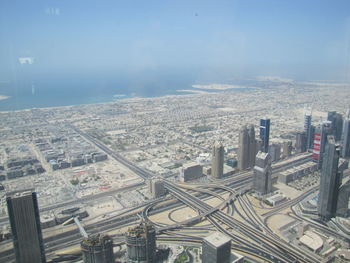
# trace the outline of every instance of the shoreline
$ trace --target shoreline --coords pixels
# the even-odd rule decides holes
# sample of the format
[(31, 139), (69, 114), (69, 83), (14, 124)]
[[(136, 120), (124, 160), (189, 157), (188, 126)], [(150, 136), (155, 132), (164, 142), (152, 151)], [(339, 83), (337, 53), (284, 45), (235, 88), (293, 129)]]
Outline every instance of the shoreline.
[[(101, 101), (89, 102), (85, 101), (81, 103), (70, 104), (68, 105), (46, 106), (41, 107), (36, 106), (32, 107), (25, 107), (18, 109), (0, 109), (0, 114), (5, 113), (22, 111), (37, 110), (44, 110), (64, 108), (70, 108), (89, 105), (95, 105), (120, 102), (137, 101), (151, 99), (159, 99), (167, 97), (168, 98), (182, 96), (200, 96), (207, 95), (212, 93), (231, 92), (236, 92), (244, 89), (245, 90), (251, 91), (260, 87), (242, 85), (222, 84), (213, 83), (204, 85), (202, 84), (197, 84), (191, 85), (192, 89), (180, 89), (172, 90), (176, 94), (165, 94), (158, 96), (138, 96), (135, 94), (126, 95), (128, 94), (115, 94), (109, 95), (105, 101)], [(343, 83), (332, 83), (335, 85), (331, 85), (328, 83), (320, 83), (315, 81), (311, 82), (314, 88), (323, 88), (328, 86), (330, 88), (345, 88)], [(14, 97), (4, 95), (0, 95), (0, 102)], [(300, 83), (296, 82), (297, 87), (303, 87), (299, 84), (311, 84), (308, 82)]]
[[(112, 95), (110, 96), (110, 100), (102, 102), (91, 102), (75, 104), (67, 105), (56, 106), (42, 107), (30, 107), (21, 109), (5, 110), (1, 110), (0, 108), (0, 114), (4, 113), (15, 112), (23, 111), (38, 110), (46, 110), (64, 108), (70, 108), (89, 105), (109, 104), (119, 102), (137, 101), (151, 99), (155, 99), (167, 97), (183, 96), (196, 95), (202, 95), (197, 93), (182, 94), (178, 93), (180, 94), (170, 94), (158, 96), (150, 97), (135, 96), (130, 96), (122, 94)], [(12, 97), (7, 97), (10, 98)]]

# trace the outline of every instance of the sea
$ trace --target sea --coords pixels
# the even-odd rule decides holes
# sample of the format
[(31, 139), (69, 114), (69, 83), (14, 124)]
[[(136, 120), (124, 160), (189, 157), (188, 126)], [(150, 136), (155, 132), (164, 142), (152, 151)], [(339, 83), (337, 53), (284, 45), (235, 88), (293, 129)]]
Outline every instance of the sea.
[(173, 75), (169, 74), (143, 74), (139, 75), (117, 76), (63, 76), (35, 78), (31, 76), (22, 77), (22, 78), (17, 77), (15, 81), (7, 82), (0, 82), (0, 95), (9, 97), (0, 101), (0, 111), (11, 111), (35, 108), (41, 108), (100, 103), (135, 97), (157, 97), (169, 95), (189, 94), (177, 91), (192, 89), (192, 85), (198, 83), (198, 81), (195, 76), (188, 74)]

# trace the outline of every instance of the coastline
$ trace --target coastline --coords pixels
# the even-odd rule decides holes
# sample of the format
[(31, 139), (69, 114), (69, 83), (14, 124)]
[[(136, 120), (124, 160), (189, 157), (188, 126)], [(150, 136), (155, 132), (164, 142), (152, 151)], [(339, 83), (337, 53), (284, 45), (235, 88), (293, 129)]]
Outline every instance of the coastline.
[[(105, 95), (86, 97), (73, 97), (66, 100), (51, 98), (40, 98), (36, 96), (35, 100), (31, 100), (31, 98), (23, 97), (13, 97), (4, 95), (0, 95), (0, 113), (21, 111), (30, 110), (69, 108), (86, 105), (94, 105), (120, 102), (137, 101), (149, 99), (154, 99), (167, 97), (169, 98), (177, 96), (199, 96), (213, 93), (226, 92), (235, 92), (243, 90), (252, 90), (262, 88), (257, 85), (243, 85), (225, 84), (213, 83), (211, 84), (190, 84), (189, 87), (167, 90), (166, 92), (162, 91), (157, 94), (153, 94), (150, 96), (132, 93), (130, 94), (124, 92)], [(314, 81), (312, 82), (303, 82), (308, 84), (312, 83), (314, 86), (310, 87), (320, 88), (326, 86), (340, 88), (344, 87), (343, 83), (332, 83), (333, 85), (327, 83)], [(298, 85), (298, 82), (294, 82), (294, 85), (299, 86), (305, 86), (303, 85)], [(45, 104), (40, 102), (45, 101)]]
[(130, 95), (121, 94), (117, 94), (109, 96), (109, 101), (99, 101), (82, 103), (66, 105), (51, 106), (45, 107), (46, 106), (40, 107), (24, 107), (20, 109), (6, 109), (2, 110), (0, 107), (0, 114), (3, 113), (14, 112), (34, 110), (46, 110), (64, 108), (70, 108), (82, 106), (91, 105), (110, 104), (118, 102), (131, 102), (144, 100), (151, 99), (161, 99), (166, 97), (168, 98), (182, 96), (189, 96), (202, 95), (219, 92), (221, 91), (219, 90), (212, 92), (196, 90), (174, 90), (177, 94), (164, 94), (157, 96), (142, 96), (134, 94)]

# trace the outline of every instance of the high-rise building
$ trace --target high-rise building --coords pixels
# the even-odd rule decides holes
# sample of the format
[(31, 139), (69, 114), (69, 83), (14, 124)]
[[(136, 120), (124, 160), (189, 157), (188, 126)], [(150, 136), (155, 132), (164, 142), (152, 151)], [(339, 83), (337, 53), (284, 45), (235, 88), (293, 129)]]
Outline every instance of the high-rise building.
[(308, 149), (312, 149), (313, 141), (314, 126), (311, 125), (312, 117), (311, 113), (306, 113), (304, 116), (304, 130), (306, 137), (306, 141), (307, 147)]
[(42, 235), (37, 197), (36, 193), (31, 190), (25, 190), (8, 193), (6, 198), (8, 211), (8, 214), (12, 232), (13, 242), (16, 262), (21, 263), (31, 263), (35, 262), (42, 263), (46, 262), (43, 240)]
[(318, 215), (323, 218), (329, 219), (335, 215), (337, 207), (337, 202), (339, 193), (339, 189), (341, 182), (342, 178), (342, 173), (338, 171), (339, 157), (339, 148), (335, 141), (334, 136), (330, 135), (327, 138), (323, 159), (321, 174), (319, 194), (318, 201)]
[(155, 259), (156, 253), (156, 232), (154, 227), (150, 224), (146, 222), (141, 222), (138, 226), (129, 229), (126, 234), (126, 241), (127, 251), (129, 262), (133, 262), (154, 263), (156, 258)]
[(202, 244), (202, 262), (205, 263), (232, 263), (230, 262), (231, 256), (231, 238), (226, 235), (220, 232), (216, 232), (203, 239)]
[(316, 127), (313, 125), (310, 126), (310, 130), (307, 140), (307, 148), (313, 150), (314, 144), (314, 140)]
[(270, 126), (270, 119), (266, 118), (262, 119), (260, 119), (260, 131), (261, 147), (260, 151), (267, 153), (268, 151), (269, 144)]
[(350, 118), (349, 120), (348, 118), (344, 120), (343, 126), (342, 137), (341, 142), (342, 140), (341, 147), (341, 156), (344, 158), (349, 158), (350, 156)]
[(255, 161), (256, 155), (259, 149), (257, 147), (257, 141), (255, 135), (255, 129), (254, 125), (251, 124), (248, 128), (249, 146), (249, 167), (252, 168), (254, 167), (255, 163)]
[(84, 263), (114, 263), (115, 261), (113, 250), (113, 241), (110, 236), (103, 234), (93, 234), (82, 240), (81, 245), (81, 249)]
[(333, 112), (328, 112), (327, 119), (327, 120), (331, 122), (331, 124), (332, 134), (333, 134), (336, 141), (340, 141), (342, 132), (343, 120), (343, 119), (341, 114), (336, 112), (337, 111), (331, 111)]
[(164, 183), (163, 180), (157, 179), (153, 179), (150, 183), (150, 193), (151, 193), (153, 198), (158, 198), (164, 195), (165, 193)]
[(224, 148), (222, 144), (216, 143), (213, 148), (212, 155), (212, 165), (211, 174), (213, 177), (218, 179), (223, 177), (224, 156)]
[(183, 182), (187, 182), (192, 180), (197, 179), (203, 176), (203, 166), (195, 162), (189, 162), (191, 163), (184, 164), (182, 168), (180, 168), (180, 180)]
[(305, 132), (297, 132), (296, 137), (296, 142), (295, 147), (297, 152), (302, 153), (302, 152), (306, 152), (307, 148), (307, 137)]
[(321, 169), (322, 165), (323, 155), (324, 149), (325, 151), (325, 146), (327, 138), (327, 136), (332, 134), (331, 123), (330, 121), (324, 121), (320, 124), (319, 124), (315, 131), (313, 147), (313, 153), (312, 157), (313, 161), (317, 163), (318, 165), (317, 169)]
[(241, 171), (246, 169), (249, 168), (249, 139), (247, 126), (243, 126), (239, 132), (238, 152), (238, 169), (241, 170)]
[(249, 129), (247, 126), (243, 126), (240, 131), (239, 134), (239, 139), (238, 160), (238, 169), (240, 170), (244, 170), (248, 168), (252, 168), (254, 166), (256, 153), (256, 147), (257, 143), (256, 143), (254, 126), (250, 124)]
[(339, 189), (339, 193), (337, 205), (337, 210), (336, 212), (337, 216), (344, 217), (346, 217), (345, 218), (349, 216), (349, 207), (348, 207), (350, 195), (350, 178), (348, 177), (342, 184)]
[(256, 156), (256, 160), (254, 168), (253, 189), (258, 193), (261, 195), (264, 195), (272, 191), (272, 177), (271, 158), (269, 153), (267, 153), (259, 151), (257, 155)]
[(278, 143), (274, 143), (270, 145), (269, 146), (269, 153), (271, 157), (271, 160), (272, 162), (280, 160), (281, 154), (281, 145)]
[(285, 158), (290, 156), (292, 152), (292, 142), (290, 141), (287, 141), (283, 142), (283, 157)]

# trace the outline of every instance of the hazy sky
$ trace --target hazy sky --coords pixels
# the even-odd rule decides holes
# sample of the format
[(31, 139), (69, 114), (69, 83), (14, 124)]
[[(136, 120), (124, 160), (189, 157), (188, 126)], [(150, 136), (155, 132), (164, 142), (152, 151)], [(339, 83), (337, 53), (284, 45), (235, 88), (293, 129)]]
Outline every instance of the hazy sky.
[(0, 82), (12, 79), (13, 71), (19, 69), (19, 57), (34, 57), (33, 72), (44, 74), (62, 74), (75, 72), (82, 73), (126, 71), (130, 72), (172, 70), (195, 70), (232, 72), (236, 77), (240, 75), (278, 75), (291, 78), (350, 80), (346, 75), (350, 70), (349, 61), (350, 39), (350, 1), (323, 0), (218, 0), (212, 1), (200, 0), (196, 1), (188, 0), (113, 0), (109, 1), (67, 0), (26, 1), (0, 0)]

